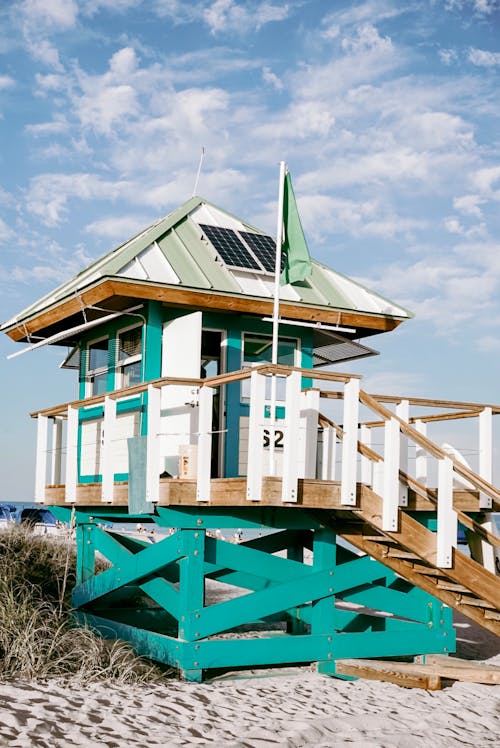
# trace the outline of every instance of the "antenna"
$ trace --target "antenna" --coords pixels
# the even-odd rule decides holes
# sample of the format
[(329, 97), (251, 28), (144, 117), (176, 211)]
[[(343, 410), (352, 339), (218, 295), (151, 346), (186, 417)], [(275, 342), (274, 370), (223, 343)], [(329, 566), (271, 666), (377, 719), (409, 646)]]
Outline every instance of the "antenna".
[(194, 187), (192, 195), (193, 197), (196, 195), (201, 171), (204, 157), (205, 153), (205, 149), (202, 145), (200, 158), (197, 173)]

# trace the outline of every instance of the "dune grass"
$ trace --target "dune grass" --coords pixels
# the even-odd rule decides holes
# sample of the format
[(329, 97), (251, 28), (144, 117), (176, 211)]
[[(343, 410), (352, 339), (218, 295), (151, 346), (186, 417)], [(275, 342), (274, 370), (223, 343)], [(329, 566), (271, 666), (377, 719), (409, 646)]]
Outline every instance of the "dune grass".
[(128, 644), (119, 640), (107, 641), (94, 634), (89, 628), (76, 626), (71, 615), (70, 591), (74, 583), (75, 551), (73, 543), (63, 538), (35, 535), (29, 527), (14, 525), (0, 533), (0, 679), (14, 678), (33, 679), (57, 676), (69, 676), (87, 683), (98, 680), (111, 680), (121, 683), (149, 682), (163, 678), (164, 674), (159, 668), (136, 656)]

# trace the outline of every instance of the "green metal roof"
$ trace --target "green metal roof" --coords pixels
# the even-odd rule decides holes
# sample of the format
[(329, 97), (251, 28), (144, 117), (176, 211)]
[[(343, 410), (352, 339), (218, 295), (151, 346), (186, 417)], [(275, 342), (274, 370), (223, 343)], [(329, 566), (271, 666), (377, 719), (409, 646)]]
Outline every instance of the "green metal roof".
[[(204, 236), (199, 224), (206, 224), (263, 234), (256, 228), (199, 197), (193, 197), (182, 205), (103, 257), (3, 324), (0, 329), (4, 330), (38, 315), (62, 301), (77, 295), (103, 278), (115, 277), (135, 279), (197, 290), (212, 290), (222, 294), (247, 296), (269, 300), (272, 296), (272, 275), (239, 270), (225, 265), (214, 248)], [(404, 319), (413, 316), (407, 310), (320, 263), (313, 260), (313, 273), (307, 280), (295, 285), (282, 287), (282, 300), (305, 305), (395, 317)]]

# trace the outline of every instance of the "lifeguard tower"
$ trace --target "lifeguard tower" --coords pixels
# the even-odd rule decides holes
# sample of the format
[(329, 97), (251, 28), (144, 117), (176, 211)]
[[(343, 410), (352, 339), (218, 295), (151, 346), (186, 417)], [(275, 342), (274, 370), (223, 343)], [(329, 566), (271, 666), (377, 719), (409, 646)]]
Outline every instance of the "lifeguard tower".
[[(73, 598), (78, 617), (103, 633), (129, 639), (138, 652), (178, 668), (188, 679), (199, 680), (210, 670), (317, 661), (319, 671), (339, 675), (341, 659), (454, 652), (453, 607), (491, 631), (500, 634), (500, 581), (495, 568), (500, 541), (489, 516), (500, 508), (500, 491), (492, 485), (492, 421), (498, 405), (368, 395), (359, 376), (345, 373), (350, 360), (376, 354), (365, 340), (394, 329), (411, 316), (405, 309), (314, 260), (309, 278), (281, 288), (278, 362), (270, 363), (275, 239), (201, 198), (193, 198), (2, 325), (9, 337), (32, 348), (45, 344), (70, 346), (62, 366), (78, 372), (79, 390), (73, 401), (37, 410), (36, 501), (49, 505), (61, 520), (73, 515), (77, 530), (78, 569)], [(435, 421), (476, 418), (479, 438), (477, 467), (472, 471), (453, 449), (440, 446), (426, 434)], [(457, 548), (458, 526), (465, 528), (470, 542), (470, 555)], [(156, 530), (156, 543), (134, 532), (137, 523)], [(96, 574), (96, 553), (108, 559), (109, 567)], [(243, 543), (221, 539), (243, 529)]]

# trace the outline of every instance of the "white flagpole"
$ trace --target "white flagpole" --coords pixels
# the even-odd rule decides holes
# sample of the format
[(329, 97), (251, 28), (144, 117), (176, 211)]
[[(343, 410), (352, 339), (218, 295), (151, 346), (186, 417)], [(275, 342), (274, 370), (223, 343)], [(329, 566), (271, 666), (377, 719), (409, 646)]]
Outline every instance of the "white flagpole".
[(278, 364), (278, 337), (279, 315), (280, 286), (281, 266), (281, 250), (283, 238), (283, 214), (284, 192), (284, 187), (286, 168), (285, 161), (280, 161), (279, 191), (276, 240), (275, 272), (274, 285), (273, 326), (272, 353), (272, 364)]
[[(283, 237), (283, 218), (284, 188), (286, 169), (286, 162), (280, 161), (279, 189), (276, 240), (275, 272), (274, 285), (273, 320), (272, 341), (272, 365), (278, 364), (278, 342), (280, 287), (281, 265), (281, 252)], [(275, 475), (275, 456), (274, 452), (276, 420), (276, 393), (277, 385), (276, 376), (274, 373), (271, 378), (270, 431), (270, 471), (271, 475)]]

